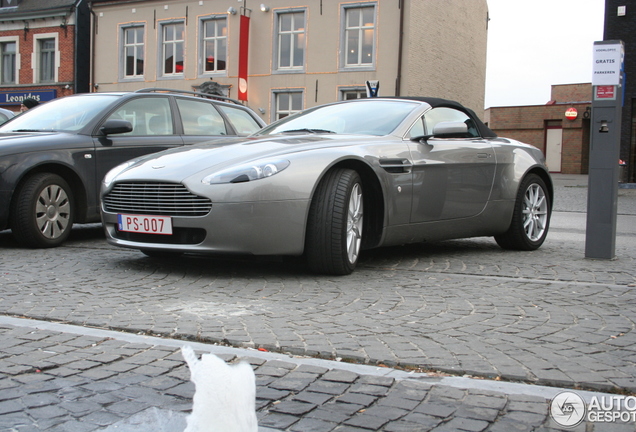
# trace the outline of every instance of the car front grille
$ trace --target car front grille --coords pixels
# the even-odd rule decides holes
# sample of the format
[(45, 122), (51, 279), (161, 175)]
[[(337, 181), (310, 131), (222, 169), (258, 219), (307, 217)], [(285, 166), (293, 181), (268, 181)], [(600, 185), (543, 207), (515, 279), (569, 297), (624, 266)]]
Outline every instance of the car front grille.
[(212, 202), (207, 198), (193, 194), (181, 184), (142, 182), (132, 182), (128, 183), (118, 183), (113, 188), (103, 199), (104, 207), (108, 212), (119, 213), (170, 216), (203, 216), (209, 213), (212, 207)]
[(173, 227), (173, 235), (161, 235), (129, 232), (119, 231), (116, 224), (113, 236), (118, 239), (141, 243), (145, 243), (185, 245), (195, 245), (204, 241), (207, 233), (205, 229), (195, 228), (183, 228)]

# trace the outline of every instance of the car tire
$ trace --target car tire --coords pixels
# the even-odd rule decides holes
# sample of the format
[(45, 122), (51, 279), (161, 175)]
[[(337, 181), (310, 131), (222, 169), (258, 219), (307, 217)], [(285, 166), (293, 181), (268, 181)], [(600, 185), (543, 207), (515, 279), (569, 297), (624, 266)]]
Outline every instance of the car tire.
[(511, 225), (505, 233), (494, 237), (496, 241), (503, 249), (531, 251), (538, 249), (544, 242), (548, 232), (551, 215), (551, 203), (546, 185), (542, 178), (535, 174), (530, 174), (522, 180), (517, 195)]
[(27, 178), (17, 192), (10, 214), (10, 224), (13, 235), (19, 243), (25, 246), (37, 248), (45, 248), (56, 247), (62, 244), (70, 235), (74, 219), (74, 199), (72, 191), (67, 182), (60, 176), (50, 173), (39, 173)]
[(326, 174), (318, 186), (311, 204), (309, 211), (305, 252), (308, 266), (311, 271), (316, 273), (336, 275), (344, 275), (352, 273), (357, 264), (361, 247), (363, 230), (363, 192), (361, 178), (355, 170), (347, 169), (334, 169)]

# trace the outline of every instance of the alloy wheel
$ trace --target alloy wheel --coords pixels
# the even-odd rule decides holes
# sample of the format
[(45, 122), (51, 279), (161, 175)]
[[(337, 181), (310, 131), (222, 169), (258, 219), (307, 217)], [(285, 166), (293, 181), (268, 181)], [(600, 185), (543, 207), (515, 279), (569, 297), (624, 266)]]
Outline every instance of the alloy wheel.
[(36, 216), (36, 223), (43, 236), (49, 239), (55, 239), (61, 236), (66, 230), (70, 222), (70, 216), (71, 206), (66, 191), (58, 185), (52, 184), (44, 188), (39, 195), (37, 201), (35, 208)]
[(547, 226), (548, 218), (548, 204), (544, 190), (540, 185), (533, 183), (527, 188), (525, 195), (523, 211), (523, 222), (524, 230), (528, 238), (532, 241), (538, 241), (543, 235)]
[(363, 198), (361, 185), (357, 182), (353, 187), (349, 200), (347, 222), (347, 253), (349, 262), (353, 263), (357, 260), (361, 245), (363, 217)]

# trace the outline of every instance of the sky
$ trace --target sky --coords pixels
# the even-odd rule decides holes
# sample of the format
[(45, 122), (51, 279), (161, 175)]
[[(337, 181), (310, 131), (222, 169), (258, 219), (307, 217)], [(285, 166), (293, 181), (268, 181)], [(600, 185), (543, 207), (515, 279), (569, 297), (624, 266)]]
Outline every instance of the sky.
[(603, 40), (604, 0), (487, 0), (490, 20), (489, 24), (485, 108), (496, 106), (543, 105), (550, 100), (551, 84), (589, 83), (592, 79), (592, 59), (594, 42)]

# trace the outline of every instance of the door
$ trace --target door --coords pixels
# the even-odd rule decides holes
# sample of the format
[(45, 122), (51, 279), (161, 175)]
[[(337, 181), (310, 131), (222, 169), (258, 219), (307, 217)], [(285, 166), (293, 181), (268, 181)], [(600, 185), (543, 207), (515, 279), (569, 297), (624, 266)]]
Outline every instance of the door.
[(105, 136), (95, 137), (96, 145), (96, 165), (98, 183), (111, 168), (136, 157), (183, 145), (183, 140), (180, 134), (176, 133), (169, 97), (141, 97), (127, 101), (110, 115), (108, 119), (121, 119), (129, 121), (133, 125), (133, 130), (127, 133)]
[(465, 113), (449, 108), (436, 108), (426, 113), (423, 119), (423, 125), (415, 124), (410, 136), (420, 136), (422, 126), (425, 134), (431, 135), (436, 124), (442, 122), (462, 122), (468, 125), (468, 138), (432, 138), (410, 143), (413, 166), (413, 202), (411, 216), (411, 223), (472, 217), (483, 211), (490, 197), (496, 169), (496, 157), (490, 142), (480, 137), (470, 118)]
[(548, 121), (546, 124), (546, 141), (545, 145), (546, 151), (546, 164), (550, 172), (554, 172), (558, 173), (561, 172), (562, 141), (563, 137), (563, 131), (561, 121)]

